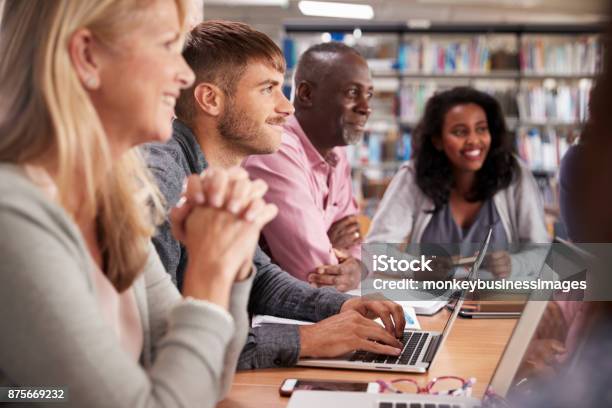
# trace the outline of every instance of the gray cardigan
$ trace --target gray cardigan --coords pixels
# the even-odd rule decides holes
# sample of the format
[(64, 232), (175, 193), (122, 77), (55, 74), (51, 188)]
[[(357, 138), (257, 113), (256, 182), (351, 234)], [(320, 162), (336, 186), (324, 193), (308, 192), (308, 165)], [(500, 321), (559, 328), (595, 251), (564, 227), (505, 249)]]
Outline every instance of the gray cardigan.
[[(410, 161), (402, 165), (387, 189), (375, 215), (366, 242), (371, 243), (419, 243), (423, 234), (432, 216), (431, 211), (435, 208), (432, 200), (423, 193), (416, 183), (414, 163)], [(508, 242), (513, 243), (519, 242), (546, 243), (550, 241), (546, 229), (541, 194), (530, 171), (519, 160), (519, 173), (516, 179), (508, 188), (499, 191), (493, 196), (493, 201), (504, 228)]]
[[(257, 271), (253, 283), (248, 306), (248, 311), (253, 314), (264, 314), (300, 320), (319, 321), (339, 312), (342, 304), (351, 297), (332, 288), (313, 289), (307, 283), (297, 279), (274, 264), (261, 248), (257, 247), (253, 261)], [(189, 128), (177, 119), (173, 121), (173, 138), (165, 144), (155, 143), (145, 145), (145, 153), (149, 167), (169, 207), (174, 206), (180, 197), (183, 179), (193, 173), (200, 174), (207, 166), (206, 159), (195, 137)], [(265, 325), (249, 329), (247, 341), (238, 361), (238, 370), (296, 365), (300, 350), (300, 339), (297, 325)], [(184, 247), (172, 235), (170, 225), (167, 221), (160, 226), (153, 242), (167, 271), (180, 287), (187, 262), (187, 254)]]
[[(36, 386), (55, 385), (68, 387), (69, 403), (61, 406), (82, 407), (213, 407), (230, 388), (239, 352), (246, 338), (248, 323), (246, 308), (252, 278), (234, 285), (231, 295), (230, 313), (209, 302), (183, 299), (170, 280), (152, 246), (144, 271), (133, 285), (143, 327), (143, 349), (139, 364), (130, 359), (121, 347), (117, 337), (103, 319), (95, 297), (92, 278), (93, 262), (78, 228), (62, 208), (48, 199), (15, 165), (0, 164), (0, 309), (2, 332), (0, 339), (0, 386)], [(51, 408), (59, 405), (48, 402)]]
[[(529, 169), (519, 159), (519, 171), (517, 177), (508, 188), (498, 191), (492, 199), (501, 220), (508, 241), (514, 248), (521, 247), (520, 251), (511, 255), (512, 278), (534, 277), (539, 274), (548, 249), (547, 245), (523, 245), (527, 244), (546, 244), (550, 242), (544, 219), (544, 212), (541, 194)], [(422, 236), (432, 217), (431, 210), (435, 209), (432, 200), (423, 193), (416, 183), (414, 163), (410, 161), (402, 165), (388, 187), (373, 219), (366, 243), (397, 243), (420, 244)]]

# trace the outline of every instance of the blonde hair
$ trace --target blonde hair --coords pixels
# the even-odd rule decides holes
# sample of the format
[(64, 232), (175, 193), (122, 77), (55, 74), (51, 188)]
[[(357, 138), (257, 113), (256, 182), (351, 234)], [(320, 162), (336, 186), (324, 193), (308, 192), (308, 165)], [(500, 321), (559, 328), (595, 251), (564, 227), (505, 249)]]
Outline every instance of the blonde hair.
[[(99, 244), (104, 260), (104, 271), (117, 290), (122, 291), (129, 288), (146, 263), (150, 239), (156, 224), (163, 216), (160, 196), (137, 149), (132, 149), (119, 158), (111, 158), (107, 137), (97, 114), (73, 67), (68, 51), (69, 38), (79, 28), (88, 28), (97, 39), (111, 43), (137, 23), (139, 13), (153, 0), (5, 0), (0, 27), (0, 161), (22, 164), (44, 160), (54, 164), (60, 203), (73, 217), (77, 214), (96, 219)], [(85, 194), (78, 210), (72, 209), (68, 198), (75, 185), (84, 186)], [(175, 0), (182, 25), (185, 18), (185, 0)]]

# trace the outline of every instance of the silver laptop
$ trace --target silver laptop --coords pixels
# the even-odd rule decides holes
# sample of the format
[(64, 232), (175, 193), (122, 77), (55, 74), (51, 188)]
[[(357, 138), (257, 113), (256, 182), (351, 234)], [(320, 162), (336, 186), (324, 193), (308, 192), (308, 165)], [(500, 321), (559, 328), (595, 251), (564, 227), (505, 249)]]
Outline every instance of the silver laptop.
[[(458, 297), (457, 304), (446, 323), (442, 332), (417, 330), (406, 330), (403, 334), (401, 341), (404, 346), (399, 356), (394, 356), (379, 354), (358, 350), (341, 357), (320, 359), (312, 358), (303, 358), (298, 361), (299, 366), (364, 370), (407, 372), (425, 373), (433, 363), (435, 358), (451, 330), (463, 303), (465, 291), (460, 291)], [(468, 275), (467, 280), (474, 279), (488, 247), (493, 229), (489, 229), (488, 233), (478, 252), (478, 255)]]
[[(375, 394), (359, 392), (303, 391), (295, 391), (287, 407), (288, 408), (333, 408), (340, 407), (363, 408), (475, 408), (483, 406), (483, 400), (472, 397), (462, 396), (451, 396), (420, 394)], [(504, 397), (525, 380), (518, 374), (524, 356), (534, 336), (539, 324), (547, 324), (544, 318), (548, 301), (529, 300), (499, 361), (489, 386), (498, 396)]]

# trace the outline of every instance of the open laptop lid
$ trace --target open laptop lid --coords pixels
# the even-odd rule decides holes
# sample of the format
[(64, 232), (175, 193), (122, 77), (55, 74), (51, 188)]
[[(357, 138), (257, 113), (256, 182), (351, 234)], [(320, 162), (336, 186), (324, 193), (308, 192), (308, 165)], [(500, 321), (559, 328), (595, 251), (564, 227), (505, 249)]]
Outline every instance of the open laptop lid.
[(545, 312), (548, 302), (546, 301), (528, 301), (522, 314), (501, 357), (495, 370), (490, 385), (491, 389), (498, 395), (505, 397), (512, 385), (513, 381), (527, 351), (530, 342)]
[[(503, 353), (494, 372), (490, 385), (490, 389), (497, 395), (505, 398), (520, 379), (516, 378), (519, 371), (532, 342), (535, 341), (535, 335), (540, 325), (551, 324), (550, 320), (555, 318), (554, 315), (544, 313), (551, 302), (548, 300), (541, 300), (543, 295), (545, 299), (552, 299), (553, 295), (552, 291), (541, 292), (536, 295), (536, 291), (532, 291), (529, 299), (519, 320), (516, 325)], [(541, 272), (541, 276), (550, 276), (555, 273), (548, 264), (544, 263)]]
[[(438, 353), (437, 352), (443, 345), (447, 336), (450, 332), (461, 308), (466, 294), (466, 290), (460, 290), (457, 302), (454, 308), (449, 319), (447, 321), (441, 335), (441, 339), (437, 346), (436, 352), (434, 354), (430, 365), (432, 365), (434, 362)], [(492, 228), (489, 228), (487, 235), (478, 252), (477, 257), (472, 266), (466, 280), (474, 280), (477, 275), (477, 273), (483, 260), (489, 245), (492, 233)]]
[[(534, 362), (528, 362), (527, 352), (531, 349), (541, 350), (546, 345), (543, 341), (552, 340), (536, 334), (540, 332), (539, 328), (553, 327), (559, 323), (555, 320), (562, 320), (562, 325), (566, 327), (565, 337), (562, 342), (566, 348), (569, 344), (572, 349), (568, 349), (563, 361), (557, 368), (556, 376), (571, 371), (572, 364), (576, 364), (580, 357), (579, 349), (583, 343), (585, 334), (582, 320), (577, 317), (581, 302), (569, 293), (562, 294), (558, 297), (550, 290), (540, 292), (532, 291), (523, 313), (517, 324), (499, 361), (490, 384), (492, 391), (499, 396), (506, 397), (513, 394), (520, 395), (525, 389), (538, 386), (537, 382), (542, 379), (533, 373), (526, 375), (525, 366)], [(551, 247), (550, 251), (555, 251), (556, 257), (550, 258), (551, 252), (544, 263), (540, 272), (540, 278), (548, 280), (555, 278), (560, 278), (559, 274), (567, 264), (559, 261), (560, 255), (576, 262), (576, 257), (580, 258), (575, 264), (581, 267), (587, 262), (593, 259), (592, 255), (571, 243), (556, 238), (555, 243), (563, 245)], [(566, 323), (564, 310), (574, 315), (574, 319)], [(550, 330), (542, 330), (541, 333), (550, 333)], [(550, 307), (558, 310), (546, 311)]]

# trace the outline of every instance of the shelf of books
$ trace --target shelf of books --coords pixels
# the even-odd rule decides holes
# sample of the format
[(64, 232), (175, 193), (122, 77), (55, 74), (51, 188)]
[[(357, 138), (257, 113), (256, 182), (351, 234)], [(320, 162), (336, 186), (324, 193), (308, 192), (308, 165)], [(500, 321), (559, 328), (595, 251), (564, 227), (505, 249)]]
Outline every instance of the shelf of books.
[(289, 69), (287, 77), (288, 85), (298, 56), (309, 46), (322, 41), (342, 41), (360, 51), (368, 61), (372, 74), (375, 91), (368, 133), (361, 144), (348, 147), (348, 153), (353, 169), (355, 191), (362, 201), (366, 214), (372, 215), (389, 181), (402, 163), (411, 157), (412, 133), (422, 114), (427, 101), (435, 92), (461, 85), (472, 86), (493, 95), (501, 104), (507, 119), (508, 128), (515, 134), (517, 154), (531, 167), (541, 188), (548, 212), (554, 217), (558, 212), (557, 172), (562, 155), (578, 137), (588, 114), (589, 95), (601, 63), (600, 25), (580, 26), (442, 25), (413, 29), (404, 24), (365, 26), (312, 26), (287, 24), (284, 46)]

